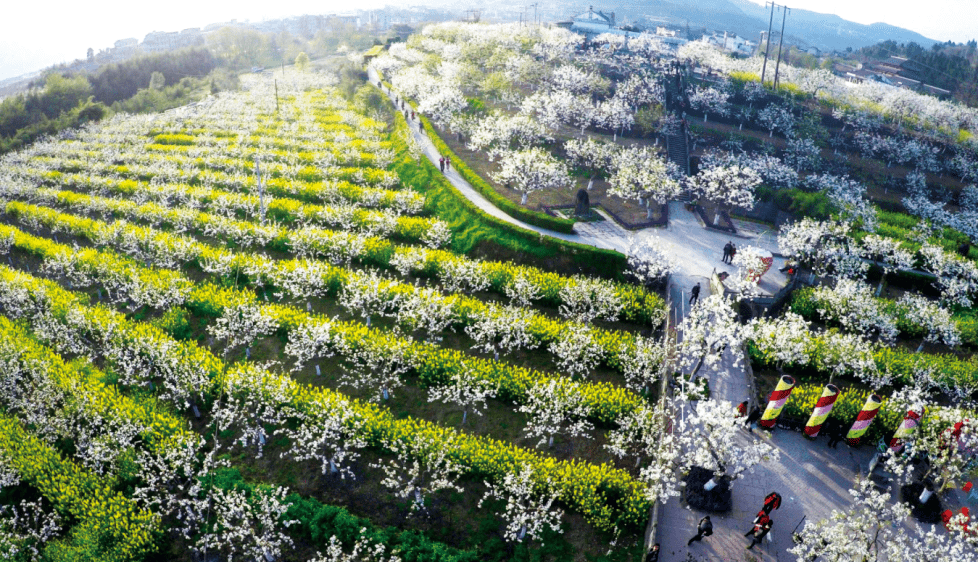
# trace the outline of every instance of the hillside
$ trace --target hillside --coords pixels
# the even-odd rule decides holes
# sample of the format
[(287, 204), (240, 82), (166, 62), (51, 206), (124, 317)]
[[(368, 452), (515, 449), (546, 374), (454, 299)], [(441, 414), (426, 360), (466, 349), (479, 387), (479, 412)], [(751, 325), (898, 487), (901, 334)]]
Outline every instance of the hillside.
[[(621, 14), (636, 20), (648, 18), (665, 19), (673, 23), (685, 25), (687, 20), (691, 28), (704, 27), (711, 29), (731, 31), (754, 40), (768, 27), (770, 12), (763, 7), (746, 0), (712, 0), (704, 1), (682, 0), (639, 0), (624, 4), (596, 3), (594, 8), (617, 10)], [(935, 41), (912, 31), (883, 23), (865, 25), (852, 22), (831, 14), (824, 14), (793, 8), (789, 15), (786, 30), (786, 38), (824, 50), (844, 50), (848, 47), (855, 49), (889, 39), (899, 42), (914, 42), (929, 48)]]

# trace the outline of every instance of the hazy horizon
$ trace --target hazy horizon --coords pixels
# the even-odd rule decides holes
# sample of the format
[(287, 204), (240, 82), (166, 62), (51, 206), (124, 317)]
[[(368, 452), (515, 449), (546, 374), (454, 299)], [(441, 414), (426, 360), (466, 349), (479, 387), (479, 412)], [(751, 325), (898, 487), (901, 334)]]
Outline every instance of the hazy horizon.
[[(116, 40), (133, 37), (141, 40), (151, 31), (175, 31), (233, 20), (262, 21), (306, 14), (315, 15), (381, 8), (385, 6), (451, 6), (464, 11), (464, 4), (440, 0), (403, 3), (380, 0), (365, 0), (354, 4), (336, 1), (293, 0), (273, 4), (246, 0), (231, 6), (175, 0), (166, 3), (167, 9), (149, 10), (134, 10), (131, 1), (110, 0), (93, 3), (21, 3), (5, 10), (11, 14), (0, 27), (0, 80), (35, 72), (57, 64), (85, 58), (88, 47), (98, 51), (112, 46)], [(864, 24), (883, 22), (915, 31), (929, 38), (941, 41), (964, 42), (978, 37), (978, 4), (973, 0), (933, 0), (927, 13), (920, 13), (919, 6), (906, 0), (859, 2), (848, 0), (791, 0), (790, 7), (824, 13), (833, 13), (845, 19)], [(556, 4), (549, 1), (544, 7), (552, 10)], [(749, 0), (762, 6), (765, 0)], [(49, 18), (48, 13), (55, 13), (57, 18)]]

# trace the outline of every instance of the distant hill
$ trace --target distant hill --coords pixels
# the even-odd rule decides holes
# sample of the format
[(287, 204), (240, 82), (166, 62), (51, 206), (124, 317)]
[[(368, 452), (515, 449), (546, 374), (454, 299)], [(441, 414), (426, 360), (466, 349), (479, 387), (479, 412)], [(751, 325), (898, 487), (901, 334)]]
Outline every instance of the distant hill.
[[(599, 1), (594, 3), (595, 9), (611, 10), (638, 23), (649, 18), (666, 20), (673, 24), (685, 25), (687, 21), (692, 29), (704, 28), (721, 31), (730, 31), (755, 41), (759, 40), (760, 32), (767, 30), (770, 14), (764, 7), (746, 0), (626, 0), (620, 3)], [(864, 25), (845, 20), (838, 16), (797, 9), (792, 9), (788, 16), (785, 32), (787, 40), (803, 46), (813, 46), (823, 50), (844, 50), (848, 47), (856, 49), (890, 39), (898, 43), (915, 42), (928, 49), (936, 41), (912, 31), (883, 23)], [(780, 24), (780, 13), (776, 11), (775, 18)]]

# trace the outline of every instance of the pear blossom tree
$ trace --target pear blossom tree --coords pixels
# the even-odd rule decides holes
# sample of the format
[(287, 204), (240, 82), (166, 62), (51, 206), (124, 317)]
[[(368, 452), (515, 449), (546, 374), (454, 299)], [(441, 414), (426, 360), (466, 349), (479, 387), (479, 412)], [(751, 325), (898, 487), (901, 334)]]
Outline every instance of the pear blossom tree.
[(748, 337), (766, 361), (773, 364), (781, 376), (785, 376), (785, 366), (801, 367), (809, 363), (808, 347), (810, 325), (798, 314), (791, 312), (787, 312), (776, 318), (753, 318), (747, 329)]
[(312, 460), (320, 464), (322, 474), (340, 475), (344, 480), (347, 476), (356, 479), (349, 465), (359, 457), (358, 450), (368, 445), (361, 430), (363, 422), (347, 403), (338, 401), (330, 404), (316, 402), (307, 412), (293, 412), (292, 417), (298, 420), (296, 426), (287, 425), (275, 431), (275, 435), (282, 434), (290, 440), (289, 447), (280, 456), (297, 462)]
[(459, 259), (455, 260), (446, 260), (439, 262), (440, 272), (439, 282), (446, 291), (454, 293), (476, 293), (488, 289), (491, 283), (489, 277), (479, 260)]
[(738, 274), (732, 279), (724, 283), (744, 297), (754, 296), (759, 294), (758, 284), (767, 265), (763, 262), (764, 252), (760, 249), (749, 245), (737, 250), (731, 264), (738, 267)]
[(558, 310), (561, 316), (580, 323), (589, 323), (595, 320), (602, 320), (612, 322), (617, 319), (622, 309), (623, 304), (614, 286), (602, 280), (581, 276), (574, 276), (570, 281), (560, 288), (559, 295), (561, 303)]
[(340, 292), (338, 300), (339, 304), (352, 314), (357, 314), (365, 320), (366, 326), (370, 327), (372, 318), (378, 315), (384, 316), (392, 313), (396, 308), (398, 303), (389, 294), (388, 290), (392, 283), (387, 277), (375, 270), (368, 270), (349, 274), (346, 284)]
[(870, 233), (861, 242), (864, 257), (872, 261), (881, 271), (880, 281), (875, 292), (876, 297), (880, 295), (887, 275), (902, 269), (909, 269), (913, 267), (914, 259), (913, 253), (902, 248), (900, 241)]
[(571, 184), (569, 173), (566, 165), (541, 148), (535, 147), (524, 150), (507, 152), (502, 158), (500, 169), (492, 176), (495, 181), (510, 186), (514, 189), (523, 193), (520, 204), (525, 205), (529, 194), (535, 191), (543, 189), (554, 189), (564, 187)]
[(237, 430), (241, 431), (235, 442), (242, 447), (256, 446), (256, 458), (261, 458), (269, 435), (266, 426), (279, 426), (285, 424), (288, 415), (284, 407), (289, 401), (295, 386), (294, 381), (272, 375), (266, 370), (251, 364), (238, 364), (226, 374), (225, 391), (211, 414), (217, 431)]
[(725, 167), (703, 170), (689, 180), (690, 186), (697, 196), (715, 203), (718, 208), (713, 224), (719, 224), (720, 210), (724, 207), (736, 207), (751, 209), (755, 205), (754, 189), (761, 184), (761, 177), (751, 168), (736, 166)]
[(225, 343), (222, 356), (225, 362), (230, 349), (245, 345), (250, 346), (257, 338), (272, 334), (279, 327), (276, 320), (262, 311), (261, 307), (253, 303), (243, 303), (239, 305), (226, 307), (218, 318), (207, 329), (208, 333), (217, 340)]
[(523, 429), (528, 439), (540, 438), (537, 447), (546, 443), (549, 448), (553, 446), (554, 436), (565, 435), (569, 437), (586, 437), (594, 426), (587, 420), (588, 410), (582, 395), (577, 390), (576, 385), (566, 385), (557, 380), (551, 380), (544, 384), (537, 384), (528, 389), (526, 402), (520, 406), (519, 411), (528, 415), (527, 426)]
[(408, 353), (413, 339), (384, 334), (378, 334), (363, 339), (362, 343), (344, 356), (345, 368), (339, 379), (340, 386), (351, 386), (362, 391), (371, 391), (369, 401), (387, 400), (391, 397), (394, 390), (404, 384), (400, 377), (410, 369)]
[(949, 347), (955, 347), (961, 344), (960, 333), (950, 311), (918, 294), (907, 292), (898, 301), (898, 306), (902, 308), (907, 320), (914, 325), (923, 328), (924, 337), (917, 349), (917, 353), (923, 352), (924, 343), (937, 344), (943, 343)]
[(662, 409), (658, 407), (654, 408), (644, 405), (620, 417), (617, 421), (617, 428), (608, 432), (608, 443), (603, 447), (618, 458), (622, 459), (629, 457), (635, 458), (635, 467), (639, 467), (645, 459), (655, 462), (655, 457), (660, 448), (659, 440), (666, 429), (667, 419)]
[(420, 241), (430, 248), (437, 249), (445, 246), (452, 240), (452, 232), (449, 226), (443, 221), (435, 221), (422, 235)]
[(735, 365), (739, 364), (740, 358), (739, 350), (744, 338), (744, 330), (737, 320), (737, 315), (730, 301), (719, 295), (713, 294), (698, 302), (691, 310), (681, 325), (682, 338), (677, 347), (678, 362), (684, 371), (689, 370), (690, 380), (694, 380), (700, 369), (704, 366), (712, 368), (717, 366), (725, 350), (729, 349), (733, 351)]
[(628, 269), (625, 274), (631, 275), (642, 284), (647, 286), (658, 282), (665, 278), (676, 265), (672, 256), (663, 249), (660, 240), (657, 236), (647, 235), (649, 236), (634, 237), (628, 248)]
[(425, 287), (416, 289), (401, 299), (396, 315), (398, 322), (409, 329), (414, 330), (423, 330), (430, 341), (435, 335), (451, 327), (458, 320), (458, 315), (453, 306), (455, 296), (444, 296), (437, 290)]
[(574, 377), (586, 377), (600, 362), (604, 355), (604, 351), (594, 333), (588, 326), (578, 323), (573, 323), (560, 333), (557, 339), (550, 344), (549, 348), (559, 369)]
[(501, 306), (490, 305), (483, 311), (473, 315), (475, 322), (465, 327), (465, 333), (475, 341), (473, 349), (487, 353), (494, 353), (494, 360), (499, 360), (500, 352), (508, 353), (521, 348), (532, 349), (539, 345), (539, 341), (528, 331), (533, 317), (531, 313), (524, 308), (513, 306)]
[(819, 315), (824, 319), (838, 324), (848, 331), (854, 331), (868, 337), (875, 337), (884, 342), (894, 342), (899, 332), (896, 323), (896, 319), (882, 309), (880, 302), (874, 297), (872, 288), (862, 281), (842, 278), (837, 279), (833, 287), (821, 286), (815, 289), (813, 298), (817, 304)]
[(468, 411), (472, 411), (477, 415), (482, 415), (482, 411), (486, 406), (486, 399), (495, 398), (498, 394), (500, 383), (478, 376), (475, 371), (466, 367), (463, 362), (462, 368), (454, 370), (449, 376), (450, 384), (439, 386), (433, 386), (429, 388), (429, 402), (439, 401), (447, 403), (453, 403), (463, 408), (462, 426), (466, 423)]
[(721, 89), (712, 87), (697, 87), (689, 96), (689, 102), (693, 108), (704, 113), (704, 122), (708, 122), (708, 114), (713, 113), (720, 116), (728, 115), (729, 111), (729, 94), (725, 91)]
[(636, 335), (634, 339), (634, 345), (623, 343), (619, 350), (619, 354), (622, 370), (625, 380), (626, 387), (636, 392), (647, 393), (651, 385), (658, 380), (659, 371), (665, 357), (665, 349), (655, 338)]
[(398, 499), (407, 500), (412, 511), (419, 512), (426, 509), (425, 501), (431, 495), (446, 488), (460, 492), (464, 489), (456, 482), (463, 472), (463, 468), (451, 459), (449, 453), (454, 448), (452, 436), (446, 435), (438, 438), (425, 435), (419, 435), (410, 440), (394, 439), (387, 443), (387, 448), (395, 454), (395, 459), (385, 459), (369, 466), (382, 470), (385, 476), (381, 484), (392, 490)]
[[(753, 472), (755, 466), (766, 461), (777, 461), (780, 457), (779, 450), (760, 440), (749, 440), (746, 444), (740, 439), (742, 422), (733, 403), (712, 399), (698, 401), (684, 416), (678, 416), (675, 433), (681, 453), (677, 458), (680, 472), (686, 473), (693, 467), (701, 467), (714, 471), (714, 478), (705, 485), (705, 489), (711, 489), (721, 477), (736, 480), (744, 477), (746, 472)], [(675, 400), (683, 401), (682, 396)]]
[(524, 307), (530, 306), (534, 301), (542, 298), (543, 294), (539, 286), (532, 281), (526, 274), (516, 274), (510, 283), (505, 285), (503, 289), (506, 296), (511, 299), (512, 303), (517, 306)]
[(949, 305), (956, 305), (967, 307), (972, 305), (974, 296), (978, 294), (978, 269), (973, 262), (945, 252), (941, 247), (925, 242), (918, 252), (923, 257), (924, 269), (938, 277), (934, 283), (941, 293), (941, 301)]
[(211, 549), (227, 556), (228, 561), (237, 558), (249, 560), (275, 560), (295, 544), (284, 530), (296, 522), (285, 517), (290, 505), (284, 501), (289, 490), (279, 487), (269, 489), (259, 488), (250, 494), (242, 490), (211, 487), (207, 490), (204, 501), (207, 505), (202, 511), (209, 513), (210, 525), (201, 526), (201, 531), (192, 547), (197, 554), (206, 557)]
[(22, 499), (17, 503), (0, 507), (0, 558), (29, 562), (39, 562), (44, 559), (45, 544), (56, 539), (61, 534), (63, 521), (57, 512), (46, 506), (44, 500), (32, 501)]
[[(834, 510), (827, 519), (807, 522), (799, 533), (799, 541), (787, 551), (795, 556), (798, 562), (811, 562), (815, 560), (876, 562), (890, 559), (890, 545), (902, 544), (900, 539), (906, 532), (902, 525), (910, 513), (910, 507), (900, 501), (892, 502), (890, 492), (879, 492), (867, 477), (857, 481), (854, 489), (848, 490), (853, 499), (853, 505), (844, 511)], [(915, 556), (913, 560), (921, 560)]]
[(831, 275), (846, 278), (863, 278), (869, 266), (862, 258), (859, 248), (849, 234), (850, 226), (844, 223), (822, 222), (807, 217), (783, 227), (778, 237), (778, 242), (783, 254), (787, 257), (793, 258), (812, 268), (815, 273), (822, 276)]
[(563, 511), (552, 506), (559, 498), (549, 485), (541, 492), (535, 480), (532, 466), (526, 465), (517, 472), (507, 472), (500, 483), (487, 483), (488, 490), (478, 504), (480, 508), (484, 502), (490, 499), (504, 500), (506, 504), (505, 510), (500, 514), (507, 524), (503, 533), (505, 539), (512, 542), (521, 542), (528, 537), (531, 541), (540, 538), (547, 527), (556, 532), (562, 532), (560, 527)]
[(794, 165), (796, 172), (818, 171), (822, 161), (819, 148), (811, 138), (794, 138), (788, 140), (787, 147), (785, 151), (785, 162), (789, 165)]
[(795, 123), (795, 119), (789, 108), (776, 104), (770, 104), (757, 113), (758, 122), (765, 128), (769, 130), (769, 137), (773, 137), (773, 133), (777, 131), (786, 136), (791, 136)]
[(852, 375), (861, 380), (872, 388), (879, 389), (892, 383), (892, 376), (888, 371), (881, 372), (877, 367), (870, 342), (858, 333), (841, 333), (835, 330), (831, 330), (821, 335), (823, 346), (823, 353), (813, 360), (817, 367), (830, 373), (829, 384), (833, 381), (835, 377), (845, 375)]
[(300, 371), (307, 362), (315, 358), (325, 358), (332, 357), (335, 353), (346, 349), (346, 341), (335, 333), (332, 321), (325, 321), (311, 320), (304, 323), (289, 333), (289, 339), (284, 350), (287, 355), (294, 358), (295, 364), (293, 371)]
[(330, 537), (325, 554), (318, 552), (310, 562), (403, 562), (397, 554), (397, 549), (388, 555), (386, 545), (372, 541), (367, 537), (367, 528), (360, 528), (360, 536), (349, 553), (344, 552), (341, 541), (334, 535)]
[(662, 205), (679, 196), (683, 190), (678, 182), (674, 180), (665, 161), (650, 147), (631, 147), (620, 150), (615, 156), (612, 165), (612, 174), (608, 181), (610, 185), (608, 194), (627, 199), (637, 199), (640, 204), (644, 202), (647, 208), (647, 217), (652, 218), (653, 204)]
[(570, 160), (574, 166), (585, 170), (590, 174), (587, 188), (589, 192), (596, 178), (611, 168), (615, 156), (619, 149), (616, 145), (595, 140), (589, 137), (582, 139), (571, 139), (564, 143), (564, 148)]

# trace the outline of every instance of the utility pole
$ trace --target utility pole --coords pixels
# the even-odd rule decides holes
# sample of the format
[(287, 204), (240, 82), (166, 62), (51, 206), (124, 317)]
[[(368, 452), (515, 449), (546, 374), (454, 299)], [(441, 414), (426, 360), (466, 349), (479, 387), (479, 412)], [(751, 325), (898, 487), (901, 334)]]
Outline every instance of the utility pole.
[(766, 2), (765, 6), (770, 3), (771, 7), (771, 15), (769, 19), (769, 29), (767, 33), (767, 42), (765, 46), (765, 51), (764, 62), (762, 68), (761, 84), (763, 85), (766, 72), (766, 65), (768, 58), (771, 38), (771, 34), (773, 23), (773, 19), (775, 4), (774, 2)]
[(256, 154), (254, 158), (256, 181), (259, 193), (259, 205), (260, 223), (263, 227), (265, 220), (266, 209), (264, 195), (264, 185), (260, 169), (260, 164), (258, 155)]
[(276, 105), (276, 113), (280, 112), (279, 111), (279, 101), (277, 89), (277, 80), (274, 80), (275, 89)]
[(779, 66), (781, 58), (781, 54), (783, 41), (783, 36), (786, 18), (787, 14), (790, 10), (787, 6), (782, 6), (783, 10), (784, 9), (782, 26), (781, 31), (781, 35), (779, 38), (778, 59), (777, 60), (775, 73), (774, 86), (776, 91), (778, 87), (778, 76)]

